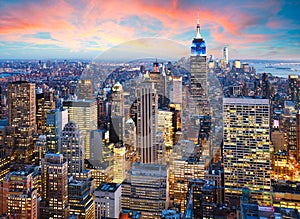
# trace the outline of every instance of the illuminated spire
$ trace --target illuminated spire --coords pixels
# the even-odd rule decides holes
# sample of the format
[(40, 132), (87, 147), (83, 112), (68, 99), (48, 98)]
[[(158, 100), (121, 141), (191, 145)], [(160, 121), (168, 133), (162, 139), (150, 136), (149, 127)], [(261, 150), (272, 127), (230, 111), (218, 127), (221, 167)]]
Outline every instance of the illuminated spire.
[(200, 33), (200, 25), (199, 12), (198, 13), (197, 24), (197, 28), (196, 35), (195, 39), (201, 39), (202, 37)]

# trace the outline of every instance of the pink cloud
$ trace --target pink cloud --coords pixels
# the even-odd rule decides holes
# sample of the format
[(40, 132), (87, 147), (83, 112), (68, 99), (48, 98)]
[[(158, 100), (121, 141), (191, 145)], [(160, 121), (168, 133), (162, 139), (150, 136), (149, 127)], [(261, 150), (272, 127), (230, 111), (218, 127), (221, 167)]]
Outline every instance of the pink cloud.
[[(187, 31), (195, 28), (197, 16), (197, 9), (192, 7), (188, 8), (181, 8), (179, 0), (170, 0), (166, 1), (156, 0), (152, 1), (128, 0), (121, 0), (103, 1), (95, 0), (79, 1), (80, 7), (73, 1), (67, 2), (62, 0), (58, 0), (53, 2), (29, 3), (13, 6), (7, 5), (0, 9), (0, 40), (14, 42), (18, 41), (37, 44), (51, 44), (63, 47), (73, 51), (78, 51), (83, 50), (89, 47), (89, 42), (92, 41), (98, 44), (99, 48), (105, 49), (117, 44), (137, 38), (142, 31), (149, 33), (149, 37), (153, 36), (167, 38), (171, 39), (175, 36)], [(201, 26), (208, 26), (215, 44), (221, 45), (225, 43), (240, 46), (251, 43), (259, 42), (263, 42), (269, 38), (263, 34), (246, 34), (246, 28), (256, 25), (257, 17), (248, 12), (232, 10), (231, 6), (224, 6), (222, 10), (214, 10), (206, 8), (201, 8), (200, 18)], [(141, 18), (145, 23), (142, 28), (135, 26), (122, 26), (119, 22), (133, 15)], [(54, 40), (48, 39), (24, 38), (24, 35), (39, 33), (37, 32), (49, 32)], [(161, 30), (150, 29), (148, 25), (153, 17), (161, 23)], [(269, 27), (273, 27), (277, 24), (268, 22)], [(219, 32), (220, 27), (223, 31)]]

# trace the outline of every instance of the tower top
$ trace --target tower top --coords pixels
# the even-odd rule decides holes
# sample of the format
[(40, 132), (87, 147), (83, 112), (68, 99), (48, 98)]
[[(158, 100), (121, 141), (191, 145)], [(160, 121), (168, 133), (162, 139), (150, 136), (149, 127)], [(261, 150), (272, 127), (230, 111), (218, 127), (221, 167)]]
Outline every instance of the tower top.
[(197, 24), (196, 35), (195, 39), (201, 39), (202, 37), (200, 31), (200, 21), (199, 14), (198, 12), (197, 20)]

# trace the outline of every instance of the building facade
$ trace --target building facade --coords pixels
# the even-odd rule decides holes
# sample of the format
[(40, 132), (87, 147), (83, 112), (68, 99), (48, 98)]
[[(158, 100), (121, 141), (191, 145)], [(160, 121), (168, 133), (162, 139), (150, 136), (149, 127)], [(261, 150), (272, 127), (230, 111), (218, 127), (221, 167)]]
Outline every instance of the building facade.
[(270, 151), (269, 104), (269, 99), (224, 98), (223, 103), (224, 128), (223, 133), (223, 139), (224, 143), (223, 150), (224, 174), (225, 192), (225, 202), (230, 202), (234, 199), (239, 199), (242, 193), (242, 188), (246, 187), (250, 189), (252, 195), (259, 203), (270, 204), (270, 194), (271, 184), (270, 173), (271, 169), (270, 164)]

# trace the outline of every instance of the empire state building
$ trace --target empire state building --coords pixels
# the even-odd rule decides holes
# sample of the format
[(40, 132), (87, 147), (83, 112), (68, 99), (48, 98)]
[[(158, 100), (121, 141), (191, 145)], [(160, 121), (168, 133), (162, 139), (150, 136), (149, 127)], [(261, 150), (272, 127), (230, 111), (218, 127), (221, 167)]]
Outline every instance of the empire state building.
[(191, 81), (191, 85), (190, 112), (195, 115), (206, 115), (209, 113), (208, 104), (208, 99), (207, 76), (207, 63), (206, 44), (200, 33), (200, 25), (198, 20), (196, 32), (196, 35), (192, 42), (191, 49), (190, 63)]

